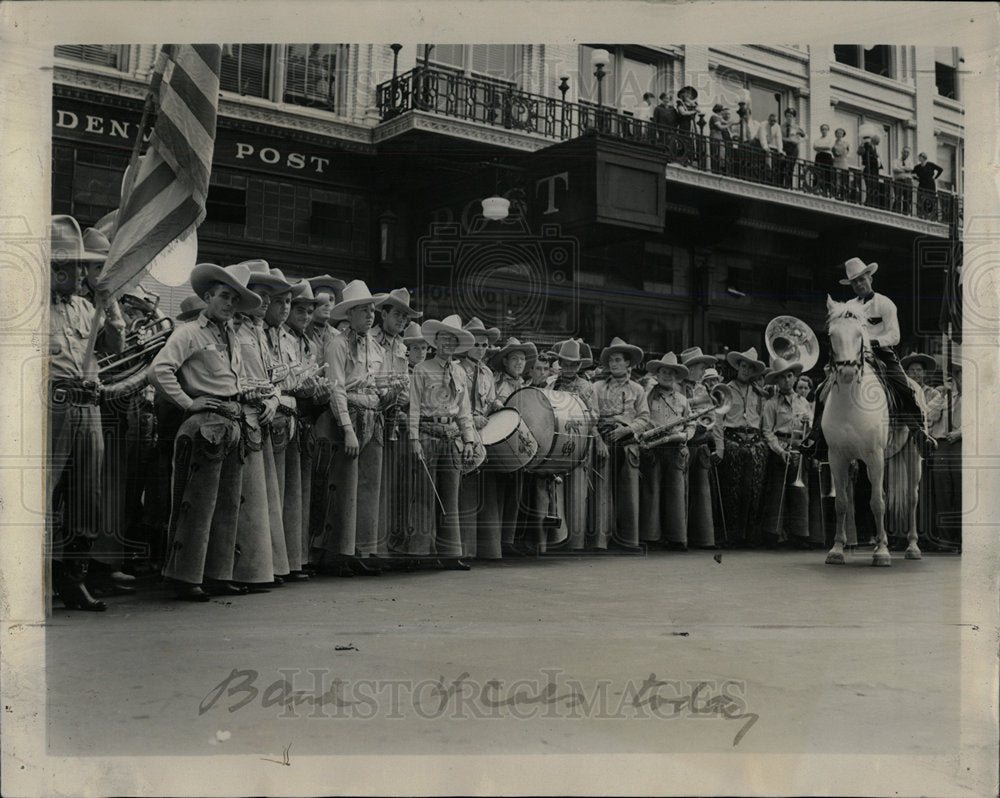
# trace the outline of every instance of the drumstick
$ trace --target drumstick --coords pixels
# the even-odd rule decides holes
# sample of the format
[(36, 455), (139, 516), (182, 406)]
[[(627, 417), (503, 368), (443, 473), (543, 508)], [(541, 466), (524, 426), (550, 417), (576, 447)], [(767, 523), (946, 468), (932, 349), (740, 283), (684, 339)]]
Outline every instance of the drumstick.
[(421, 457), (418, 459), (423, 467), (431, 486), (442, 512), (442, 515), (447, 515), (444, 505), (436, 489), (433, 479), (430, 474), (429, 470), (424, 459)]

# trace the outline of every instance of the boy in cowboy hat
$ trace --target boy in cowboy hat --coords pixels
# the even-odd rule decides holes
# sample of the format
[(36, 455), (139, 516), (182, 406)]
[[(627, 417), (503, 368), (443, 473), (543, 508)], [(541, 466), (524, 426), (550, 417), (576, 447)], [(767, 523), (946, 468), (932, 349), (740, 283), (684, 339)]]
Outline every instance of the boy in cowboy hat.
[[(723, 424), (717, 422), (709, 432), (701, 425), (697, 425), (688, 446), (689, 451), (687, 540), (689, 544), (706, 549), (716, 549), (711, 487), (711, 473), (716, 464), (713, 458), (714, 452), (724, 449)], [(680, 361), (689, 371), (680, 385), (690, 406), (704, 406), (713, 401), (705, 384), (706, 368), (715, 365), (717, 360), (714, 356), (703, 354), (701, 347), (691, 347), (681, 352)]]
[[(93, 306), (79, 295), (81, 272), (89, 263), (104, 263), (106, 254), (86, 250), (78, 223), (72, 216), (56, 215), (51, 220), (51, 265), (48, 452), (51, 464), (47, 492), (48, 515), (52, 519), (60, 497), (64, 504), (61, 527), (52, 535), (53, 585), (66, 607), (102, 612), (107, 606), (91, 596), (85, 584), (92, 545), (102, 527), (100, 475), (103, 467), (104, 447), (100, 407), (101, 388), (96, 378), (90, 379), (87, 348), (95, 313)], [(106, 351), (120, 353), (124, 347), (124, 324), (121, 319), (106, 316), (101, 334)]]
[[(414, 510), (414, 527), (409, 544), (410, 553), (421, 555), (437, 554), (441, 565), (467, 571), (470, 567), (461, 560), (462, 542), (459, 521), (459, 493), (462, 463), (471, 461), (474, 451), (475, 430), (473, 425), (465, 371), (452, 357), (469, 350), (475, 343), (474, 335), (463, 328), (459, 316), (453, 315), (440, 321), (428, 320), (422, 324), (421, 333), (435, 348), (435, 357), (415, 366), (411, 375), (408, 435), (416, 459), (414, 479), (416, 498)], [(461, 437), (461, 449), (456, 443)], [(437, 512), (440, 501), (440, 519)]]
[(348, 319), (351, 328), (344, 334), (331, 339), (324, 349), (324, 360), (332, 387), (331, 408), (336, 424), (328, 485), (333, 486), (326, 518), (326, 531), (323, 546), (326, 550), (326, 560), (343, 574), (349, 571), (365, 575), (380, 574), (380, 568), (363, 561), (378, 556), (379, 499), (381, 484), (383, 445), (383, 418), (381, 410), (385, 390), (378, 387), (378, 378), (383, 375), (385, 353), (381, 345), (369, 334), (375, 319), (376, 306), (385, 295), (373, 295), (364, 281), (354, 280), (345, 287), (342, 300), (334, 309), (332, 319)]
[(798, 470), (802, 444), (806, 440), (811, 421), (811, 414), (808, 402), (794, 391), (794, 385), (802, 371), (802, 364), (775, 357), (765, 381), (776, 386), (776, 393), (765, 402), (762, 413), (762, 433), (769, 451), (764, 482), (762, 509), (764, 539), (770, 545), (810, 548), (809, 531), (808, 493), (805, 487), (798, 487), (791, 483)]
[(150, 381), (187, 415), (174, 442), (173, 493), (164, 576), (171, 581), (178, 598), (195, 601), (208, 600), (201, 583), (211, 580), (213, 591), (225, 595), (239, 595), (247, 590), (232, 584), (238, 521), (242, 491), (242, 467), (239, 418), (255, 409), (241, 396), (242, 358), (233, 323), (234, 314), (258, 309), (262, 300), (246, 287), (251, 273), (244, 264), (223, 268), (206, 262), (193, 268), (189, 283), (207, 305), (197, 318), (178, 327), (150, 366)]
[(410, 322), (403, 335), (402, 339), (407, 348), (408, 370), (411, 374), (414, 367), (426, 359), (427, 352), (429, 347), (427, 341), (422, 337), (420, 326), (414, 322)]
[(758, 516), (767, 450), (761, 434), (761, 422), (765, 393), (757, 382), (767, 367), (758, 359), (755, 346), (743, 352), (731, 351), (726, 355), (726, 363), (736, 371), (736, 377), (727, 384), (732, 393), (732, 402), (723, 422), (724, 450), (715, 454), (723, 456), (719, 472), (723, 504), (722, 509), (727, 526), (727, 544), (732, 545), (754, 545), (758, 543)]
[(616, 337), (601, 351), (600, 362), (609, 375), (594, 385), (599, 411), (598, 431), (608, 448), (608, 459), (597, 463), (598, 482), (595, 486), (594, 519), (594, 548), (602, 550), (609, 546), (609, 534), (617, 548), (639, 552), (639, 451), (634, 436), (649, 426), (649, 409), (645, 392), (639, 384), (629, 378), (629, 369), (642, 361), (643, 351)]
[[(607, 459), (607, 446), (597, 433), (599, 410), (594, 386), (579, 374), (581, 367), (586, 362), (580, 340), (568, 339), (555, 345), (550, 352), (556, 358), (560, 368), (558, 375), (550, 378), (547, 384), (547, 388), (574, 394), (581, 398), (589, 411), (588, 427), (591, 442), (586, 455), (580, 465), (564, 476), (561, 487), (557, 492), (558, 504), (556, 514), (563, 519), (568, 548), (572, 551), (583, 551), (586, 547), (588, 492), (588, 476), (593, 465), (595, 447), (600, 447), (602, 461)], [(553, 544), (559, 540), (549, 540)]]
[[(689, 455), (687, 443), (694, 434), (694, 424), (683, 423), (673, 427), (670, 434), (652, 447), (641, 452), (640, 465), (642, 478), (640, 494), (640, 539), (647, 544), (658, 543), (671, 550), (687, 551), (687, 480)], [(667, 352), (662, 358), (646, 362), (646, 372), (657, 381), (646, 394), (650, 417), (650, 430), (685, 417), (689, 410), (689, 403), (678, 383), (689, 375), (688, 368), (680, 363), (673, 352)]]

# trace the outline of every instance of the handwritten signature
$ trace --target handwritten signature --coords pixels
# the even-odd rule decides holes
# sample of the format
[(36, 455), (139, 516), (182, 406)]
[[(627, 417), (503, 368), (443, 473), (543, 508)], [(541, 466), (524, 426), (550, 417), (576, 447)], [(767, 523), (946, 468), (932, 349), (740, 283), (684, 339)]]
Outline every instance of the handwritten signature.
[(267, 761), (286, 766), (290, 766), (290, 760), (289, 753), (292, 744), (290, 742), (283, 750), (283, 759), (279, 760), (268, 758), (261, 758), (262, 761)]

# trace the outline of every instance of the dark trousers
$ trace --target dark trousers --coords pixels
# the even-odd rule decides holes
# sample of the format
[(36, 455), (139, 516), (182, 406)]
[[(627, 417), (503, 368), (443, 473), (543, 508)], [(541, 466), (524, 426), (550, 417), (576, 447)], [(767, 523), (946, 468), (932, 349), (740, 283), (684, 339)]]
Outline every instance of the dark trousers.
[(798, 459), (793, 457), (787, 468), (783, 459), (769, 450), (763, 486), (761, 516), (762, 514), (762, 537), (765, 541), (782, 543), (792, 538), (807, 539), (809, 535), (809, 505), (807, 488), (792, 485), (798, 469)]
[(727, 526), (729, 546), (756, 545), (761, 544), (759, 512), (767, 451), (766, 445), (760, 436), (736, 434), (726, 436), (724, 458), (719, 470), (722, 506)]
[(104, 450), (100, 409), (96, 405), (51, 402), (50, 407), (49, 447), (50, 466), (48, 483), (47, 510), (52, 532), (52, 557), (57, 561), (86, 558), (101, 528), (101, 478)]

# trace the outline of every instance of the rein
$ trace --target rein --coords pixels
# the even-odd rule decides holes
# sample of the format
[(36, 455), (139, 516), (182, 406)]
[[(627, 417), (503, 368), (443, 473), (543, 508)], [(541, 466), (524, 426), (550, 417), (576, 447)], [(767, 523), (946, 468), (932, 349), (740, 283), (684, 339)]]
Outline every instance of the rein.
[(865, 364), (864, 359), (864, 337), (862, 336), (859, 346), (858, 354), (856, 358), (851, 360), (833, 360), (833, 356), (832, 352), (830, 362), (838, 376), (841, 368), (852, 366), (857, 369), (857, 373), (854, 382), (860, 381), (863, 376)]

